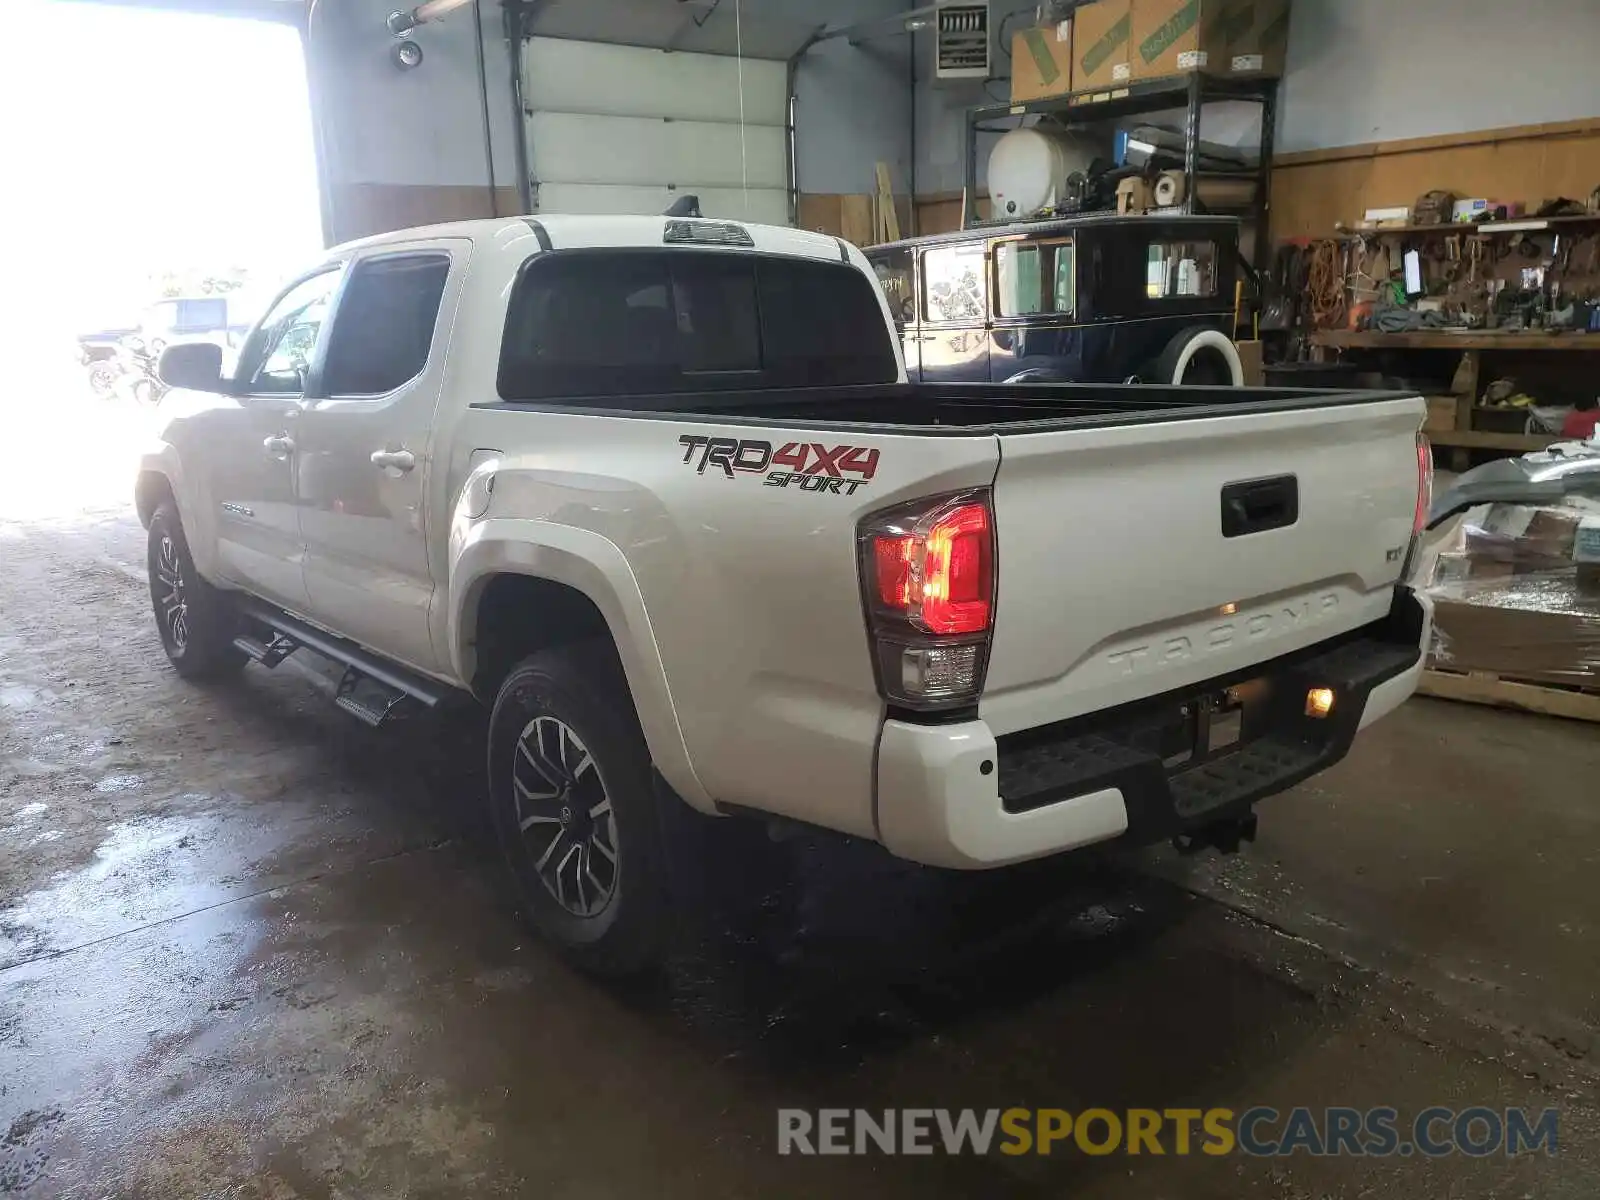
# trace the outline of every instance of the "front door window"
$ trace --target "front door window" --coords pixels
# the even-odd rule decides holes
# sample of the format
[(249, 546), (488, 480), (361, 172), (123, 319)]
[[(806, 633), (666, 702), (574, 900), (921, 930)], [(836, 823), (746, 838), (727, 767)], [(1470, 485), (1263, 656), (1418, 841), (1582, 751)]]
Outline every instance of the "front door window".
[(328, 304), (339, 274), (336, 269), (322, 272), (298, 283), (282, 296), (263, 321), (260, 331), (260, 361), (247, 382), (245, 390), (250, 394), (300, 396), (304, 392)]

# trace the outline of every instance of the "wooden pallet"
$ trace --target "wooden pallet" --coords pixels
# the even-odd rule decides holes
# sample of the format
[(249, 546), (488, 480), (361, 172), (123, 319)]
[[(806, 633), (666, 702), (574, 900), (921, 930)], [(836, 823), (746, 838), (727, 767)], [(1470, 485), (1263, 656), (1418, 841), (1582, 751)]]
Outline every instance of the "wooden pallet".
[(1435, 668), (1424, 670), (1418, 690), (1422, 695), (1600, 723), (1600, 691), (1555, 686), (1519, 681), (1485, 673), (1461, 673)]

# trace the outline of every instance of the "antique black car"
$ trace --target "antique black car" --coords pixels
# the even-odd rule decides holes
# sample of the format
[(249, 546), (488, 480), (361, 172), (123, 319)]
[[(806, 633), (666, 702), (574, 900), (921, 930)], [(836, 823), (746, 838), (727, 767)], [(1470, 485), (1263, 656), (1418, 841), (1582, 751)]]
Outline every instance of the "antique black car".
[(1234, 218), (1179, 215), (1119, 216), (1101, 215), (979, 227), (872, 247), (867, 250), (901, 334), (907, 370), (912, 379), (933, 382), (1126, 382), (1243, 385), (1243, 370), (1231, 338), (1240, 223)]

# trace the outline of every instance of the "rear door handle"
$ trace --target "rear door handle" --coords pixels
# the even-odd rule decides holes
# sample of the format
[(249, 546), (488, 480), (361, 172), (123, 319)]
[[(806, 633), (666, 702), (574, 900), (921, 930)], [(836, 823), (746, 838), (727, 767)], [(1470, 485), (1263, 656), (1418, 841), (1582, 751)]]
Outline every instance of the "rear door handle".
[(265, 438), (263, 442), (263, 448), (271, 455), (279, 459), (286, 458), (294, 449), (294, 440), (288, 436), (279, 434)]
[(397, 450), (382, 450), (371, 452), (370, 461), (376, 466), (386, 469), (392, 469), (402, 472), (411, 471), (415, 466), (416, 461), (414, 454), (408, 450), (402, 448)]

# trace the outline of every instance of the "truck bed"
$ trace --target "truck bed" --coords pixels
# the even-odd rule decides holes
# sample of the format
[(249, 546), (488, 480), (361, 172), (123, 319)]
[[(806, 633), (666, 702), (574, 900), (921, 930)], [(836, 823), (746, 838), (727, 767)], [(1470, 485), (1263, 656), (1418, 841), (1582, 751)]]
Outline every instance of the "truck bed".
[(1386, 391), (1333, 391), (1316, 389), (1125, 385), (1031, 384), (904, 384), (853, 387), (747, 391), (729, 390), (608, 396), (602, 405), (587, 397), (574, 403), (506, 401), (478, 405), (484, 408), (707, 419), (734, 424), (804, 425), (819, 429), (875, 429), (885, 432), (966, 435), (1135, 424), (1354, 405), (1407, 398), (1411, 393)]

